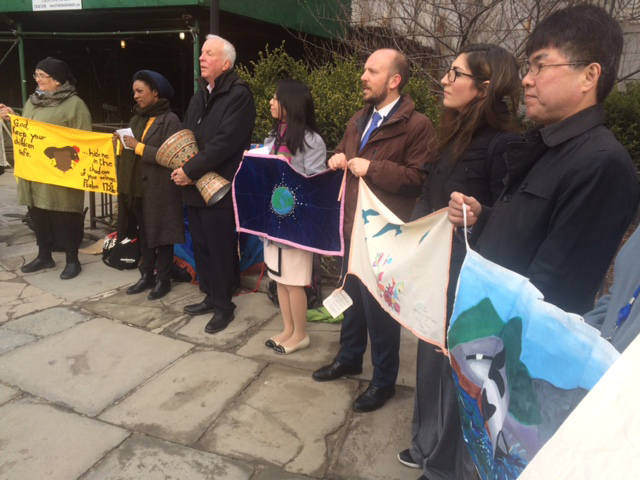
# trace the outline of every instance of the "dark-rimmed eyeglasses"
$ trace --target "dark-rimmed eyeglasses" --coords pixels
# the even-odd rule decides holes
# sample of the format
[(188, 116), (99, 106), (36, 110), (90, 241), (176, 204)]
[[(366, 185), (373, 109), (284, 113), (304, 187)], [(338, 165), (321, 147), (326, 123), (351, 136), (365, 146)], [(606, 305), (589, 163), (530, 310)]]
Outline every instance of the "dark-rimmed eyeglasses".
[(467, 77), (475, 80), (475, 76), (462, 72), (461, 72), (455, 68), (451, 68), (449, 69), (448, 69), (446, 74), (447, 78), (450, 83), (454, 83), (458, 77), (462, 76)]
[(538, 63), (536, 64), (531, 64), (527, 62), (522, 68), (521, 76), (523, 78), (528, 74), (535, 76), (539, 74), (542, 69), (548, 67), (571, 66), (576, 66), (581, 65), (585, 66), (590, 64), (590, 62), (574, 62), (551, 64)]
[(34, 73), (33, 76), (33, 78), (37, 80), (38, 79), (44, 79), (51, 78), (51, 76), (46, 74), (38, 73)]

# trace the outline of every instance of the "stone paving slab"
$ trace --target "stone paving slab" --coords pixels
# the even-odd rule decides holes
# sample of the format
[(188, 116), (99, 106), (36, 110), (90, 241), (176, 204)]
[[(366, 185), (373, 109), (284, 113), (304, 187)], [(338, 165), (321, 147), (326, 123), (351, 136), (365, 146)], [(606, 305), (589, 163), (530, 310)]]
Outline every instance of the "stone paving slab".
[(300, 480), (311, 479), (312, 477), (284, 472), (281, 469), (269, 468), (258, 473), (254, 480)]
[(20, 394), (19, 390), (0, 384), (0, 406)]
[(60, 305), (64, 303), (64, 299), (55, 296), (40, 289), (26, 283), (19, 278), (15, 278), (8, 281), (0, 281), (0, 324), (12, 319), (15, 319), (28, 314)]
[(55, 307), (25, 316), (7, 323), (4, 327), (10, 330), (34, 335), (39, 337), (43, 337), (58, 333), (90, 319), (92, 317), (67, 307)]
[[(172, 289), (164, 298), (157, 300), (148, 300), (147, 297), (150, 290), (134, 295), (127, 295), (124, 288), (118, 292), (105, 298), (93, 299), (82, 302), (82, 306), (93, 313), (125, 323), (147, 328), (151, 330), (167, 324), (182, 315), (183, 302), (184, 298), (197, 293), (197, 286), (185, 283), (178, 283), (172, 285)], [(139, 275), (131, 283), (138, 281)]]
[[(90, 255), (79, 255), (83, 271), (76, 277), (69, 280), (61, 280), (59, 276), (64, 266), (64, 260), (58, 261), (55, 268), (31, 274), (25, 274), (24, 279), (31, 284), (58, 297), (71, 301), (75, 301), (87, 298), (134, 283), (139, 277), (139, 272), (135, 270), (120, 271), (109, 267), (97, 261)], [(84, 258), (89, 256), (90, 262)]]
[(2, 450), (0, 457), (0, 478), (7, 480), (45, 479), (49, 480), (72, 480), (78, 478), (107, 453), (121, 443), (130, 433), (122, 429), (48, 405), (34, 399), (19, 399), (0, 406), (0, 443)]
[(236, 296), (233, 300), (237, 307), (235, 311), (235, 318), (225, 330), (212, 335), (204, 332), (204, 328), (211, 318), (212, 314), (194, 316), (187, 324), (178, 328), (175, 332), (177, 337), (193, 343), (209, 345), (223, 349), (234, 348), (244, 341), (252, 332), (277, 315), (278, 309), (268, 298), (265, 294), (259, 293)]
[(352, 380), (342, 380), (321, 384), (312, 380), (308, 373), (278, 365), (270, 365), (208, 432), (198, 444), (208, 451), (248, 460), (252, 458), (279, 466), (289, 472), (323, 477), (328, 465), (328, 437), (344, 425), (359, 383)]
[(193, 348), (188, 344), (115, 323), (106, 319), (96, 319), (78, 325), (72, 328), (34, 343), (12, 351), (0, 357), (0, 380), (28, 392), (51, 401), (64, 404), (79, 412), (89, 415), (96, 415), (121, 397)]
[(4, 271), (0, 270), (0, 282), (3, 282), (17, 278), (16, 274), (12, 272)]
[(374, 412), (354, 414), (352, 422), (336, 462), (330, 472), (350, 480), (415, 480), (422, 473), (416, 469), (412, 469), (399, 463), (396, 456), (400, 451), (410, 447), (411, 435), (411, 421), (414, 398), (412, 389), (398, 388), (396, 395), (386, 403), (384, 407)]
[(339, 348), (339, 334), (340, 324), (333, 324), (307, 323), (307, 330), (311, 340), (310, 348), (287, 355), (280, 355), (265, 346), (265, 341), (275, 335), (281, 332), (283, 327), (281, 314), (278, 314), (275, 318), (266, 324), (264, 328), (250, 338), (248, 342), (236, 351), (237, 355), (254, 358), (312, 371), (332, 361)]
[(64, 303), (64, 299), (56, 296), (46, 291), (30, 285), (22, 283), (23, 288), (18, 297), (4, 304), (4, 308), (7, 308), (7, 316), (14, 319), (35, 312), (43, 310), (60, 305)]
[(249, 464), (229, 459), (210, 453), (198, 451), (180, 446), (158, 439), (137, 434), (129, 438), (121, 446), (109, 454), (106, 459), (84, 476), (82, 480), (116, 480), (133, 479), (156, 480), (249, 480), (253, 473), (253, 469)]
[(194, 443), (233, 400), (256, 376), (263, 367), (261, 363), (226, 353), (209, 351), (193, 353), (183, 358), (151, 380), (120, 403), (102, 414), (100, 418), (111, 423), (122, 425), (131, 430), (138, 431), (184, 445)]
[(36, 341), (38, 337), (21, 332), (17, 332), (10, 330), (4, 326), (0, 328), (0, 355), (22, 346)]
[[(291, 355), (279, 355), (264, 346), (265, 341), (282, 330), (282, 315), (278, 315), (268, 323), (244, 345), (236, 351), (239, 355), (294, 366), (311, 371), (331, 363), (340, 350), (339, 335), (341, 324), (327, 324), (311, 322), (307, 322), (307, 329), (311, 339), (311, 346), (307, 349), (295, 353)], [(415, 387), (416, 375), (416, 355), (418, 338), (408, 330), (402, 327), (401, 334), (400, 361), (400, 368), (396, 385)], [(362, 374), (352, 377), (359, 379), (370, 381), (373, 373), (369, 344), (364, 356)]]

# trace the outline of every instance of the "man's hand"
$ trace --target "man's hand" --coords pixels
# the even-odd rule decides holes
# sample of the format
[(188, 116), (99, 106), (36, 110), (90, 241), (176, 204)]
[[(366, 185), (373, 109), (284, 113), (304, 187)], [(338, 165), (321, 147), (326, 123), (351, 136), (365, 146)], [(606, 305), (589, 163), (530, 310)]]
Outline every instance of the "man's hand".
[(15, 114), (15, 113), (11, 107), (7, 106), (4, 104), (0, 103), (0, 118), (4, 119), (5, 120), (9, 120), (9, 115), (11, 114)]
[(172, 171), (171, 178), (177, 186), (184, 186), (191, 185), (194, 183), (184, 172), (182, 168), (179, 168)]
[(460, 227), (464, 227), (463, 208), (467, 210), (467, 226), (471, 226), (475, 224), (482, 210), (482, 205), (473, 197), (469, 197), (457, 192), (452, 192), (448, 208), (448, 220), (454, 225)]
[(328, 161), (328, 167), (332, 170), (342, 169), (346, 169), (347, 165), (347, 161), (345, 153), (335, 153)]
[(370, 163), (370, 160), (358, 157), (356, 157), (348, 161), (348, 167), (352, 174), (357, 177), (363, 177), (367, 174)]

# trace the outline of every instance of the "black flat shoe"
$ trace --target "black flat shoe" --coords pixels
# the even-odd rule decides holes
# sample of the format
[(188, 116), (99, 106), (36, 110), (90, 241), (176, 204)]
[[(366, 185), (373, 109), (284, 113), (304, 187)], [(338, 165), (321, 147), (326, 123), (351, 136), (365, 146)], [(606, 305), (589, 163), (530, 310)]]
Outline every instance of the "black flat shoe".
[(190, 315), (198, 315), (211, 313), (215, 312), (213, 306), (209, 304), (205, 301), (200, 302), (202, 303), (188, 305), (183, 308), (183, 313)]
[(395, 386), (387, 387), (377, 387), (371, 384), (369, 384), (368, 388), (352, 403), (352, 409), (357, 412), (370, 412), (379, 409), (385, 404), (388, 399), (392, 398), (395, 394)]
[(233, 312), (229, 313), (215, 313), (211, 319), (207, 324), (205, 328), (205, 332), (211, 334), (216, 333), (225, 329), (234, 318)]
[(322, 367), (312, 373), (312, 378), (317, 381), (332, 381), (347, 375), (357, 375), (362, 373), (362, 366), (355, 366), (343, 364), (335, 360), (332, 364)]
[(26, 273), (30, 273), (38, 271), (44, 269), (51, 268), (55, 267), (55, 262), (51, 259), (47, 259), (35, 258), (35, 259), (21, 267), (21, 272)]
[(158, 280), (154, 288), (149, 294), (147, 298), (150, 300), (154, 300), (159, 299), (165, 296), (171, 289), (171, 279), (164, 279), (162, 280)]
[(64, 269), (60, 275), (60, 278), (64, 280), (75, 278), (82, 270), (80, 262), (74, 262), (72, 263), (67, 263)]
[(152, 288), (156, 285), (155, 275), (148, 273), (144, 273), (141, 277), (135, 284), (126, 289), (126, 294), (131, 295), (141, 293), (147, 289)]

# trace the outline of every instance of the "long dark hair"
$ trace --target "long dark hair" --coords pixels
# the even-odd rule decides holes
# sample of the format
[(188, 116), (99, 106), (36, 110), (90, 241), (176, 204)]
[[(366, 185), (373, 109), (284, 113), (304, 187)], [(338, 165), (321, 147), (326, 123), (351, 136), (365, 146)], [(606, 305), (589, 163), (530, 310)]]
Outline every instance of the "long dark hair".
[[(297, 152), (304, 152), (305, 148), (304, 136), (306, 131), (318, 133), (318, 128), (316, 122), (314, 104), (309, 87), (305, 84), (299, 81), (292, 79), (281, 79), (276, 88), (276, 98), (280, 105), (280, 118), (273, 120), (273, 130), (272, 134), (276, 136), (276, 142), (280, 144), (284, 143), (294, 156)], [(283, 119), (283, 112), (286, 112), (286, 122), (287, 126), (284, 137), (280, 138), (278, 126)]]
[(481, 94), (474, 98), (460, 111), (445, 107), (441, 118), (438, 148), (439, 153), (451, 145), (450, 161), (456, 162), (467, 148), (475, 132), (483, 127), (503, 131), (514, 131), (518, 129), (515, 116), (520, 90), (520, 83), (517, 60), (513, 55), (500, 46), (489, 44), (473, 44), (462, 49), (458, 54), (467, 54), (466, 60), (477, 89)]

